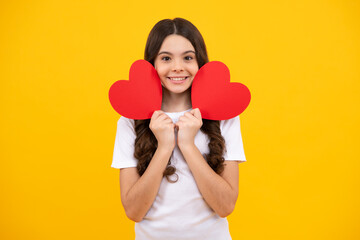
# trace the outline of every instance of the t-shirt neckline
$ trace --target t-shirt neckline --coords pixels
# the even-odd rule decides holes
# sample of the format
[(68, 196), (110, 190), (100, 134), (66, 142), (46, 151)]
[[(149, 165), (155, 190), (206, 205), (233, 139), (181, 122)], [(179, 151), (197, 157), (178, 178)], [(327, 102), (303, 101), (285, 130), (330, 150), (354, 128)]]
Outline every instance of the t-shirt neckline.
[(180, 115), (184, 115), (183, 114), (192, 110), (192, 108), (186, 110), (185, 111), (177, 112), (163, 112), (166, 114), (171, 117), (175, 117)]

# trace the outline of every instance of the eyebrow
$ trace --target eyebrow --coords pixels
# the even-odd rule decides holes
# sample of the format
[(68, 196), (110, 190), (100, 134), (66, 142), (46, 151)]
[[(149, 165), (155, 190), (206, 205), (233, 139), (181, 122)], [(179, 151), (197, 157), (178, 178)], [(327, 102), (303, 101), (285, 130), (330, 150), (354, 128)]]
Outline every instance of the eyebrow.
[[(161, 51), (163, 52), (159, 52), (158, 55), (164, 54), (173, 55), (172, 53), (165, 51)], [(195, 55), (195, 51), (191, 50), (187, 50), (189, 51), (185, 51), (182, 55), (184, 55), (188, 53), (194, 53)]]

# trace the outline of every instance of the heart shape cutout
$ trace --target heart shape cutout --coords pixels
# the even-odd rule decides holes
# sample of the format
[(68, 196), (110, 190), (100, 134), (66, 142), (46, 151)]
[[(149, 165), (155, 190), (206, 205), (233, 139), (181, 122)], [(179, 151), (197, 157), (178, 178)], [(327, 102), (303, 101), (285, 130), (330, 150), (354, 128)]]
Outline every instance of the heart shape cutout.
[(121, 115), (131, 119), (150, 119), (154, 111), (161, 109), (162, 99), (162, 88), (160, 79), (155, 69), (148, 61), (142, 60), (136, 60), (131, 66), (129, 74), (129, 80), (118, 80), (110, 87), (109, 94), (109, 99), (111, 104), (115, 111)]
[[(207, 63), (201, 67), (195, 76), (192, 86), (191, 95), (193, 108), (199, 108), (204, 119), (217, 120), (224, 120), (232, 118), (240, 114), (246, 109), (250, 102), (251, 96), (249, 89), (243, 84), (236, 82), (230, 82), (230, 71), (224, 63), (217, 61), (213, 61)], [(112, 107), (121, 115), (133, 119), (150, 119), (154, 111), (161, 109), (162, 99), (162, 88), (160, 79), (154, 67), (148, 62), (144, 60), (137, 60), (131, 65), (129, 76), (129, 81), (125, 80), (119, 80), (112, 85), (109, 91), (109, 97)]]
[(230, 82), (230, 71), (224, 63), (217, 61), (213, 61), (207, 63), (201, 67), (195, 76), (192, 85), (191, 95), (192, 99), (192, 108), (199, 108), (203, 118), (213, 120), (224, 120), (232, 118), (242, 113), (246, 109), (250, 102), (251, 96), (249, 89), (243, 84), (236, 82)]

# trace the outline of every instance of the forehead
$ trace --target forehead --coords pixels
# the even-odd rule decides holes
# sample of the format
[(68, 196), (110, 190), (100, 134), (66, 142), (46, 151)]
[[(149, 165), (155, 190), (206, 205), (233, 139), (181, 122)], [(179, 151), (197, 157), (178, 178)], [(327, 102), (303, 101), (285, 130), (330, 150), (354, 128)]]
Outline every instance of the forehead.
[(173, 34), (168, 36), (164, 39), (164, 40), (160, 49), (159, 52), (164, 51), (172, 53), (182, 53), (190, 50), (195, 51), (194, 47), (193, 46), (189, 40), (182, 36)]

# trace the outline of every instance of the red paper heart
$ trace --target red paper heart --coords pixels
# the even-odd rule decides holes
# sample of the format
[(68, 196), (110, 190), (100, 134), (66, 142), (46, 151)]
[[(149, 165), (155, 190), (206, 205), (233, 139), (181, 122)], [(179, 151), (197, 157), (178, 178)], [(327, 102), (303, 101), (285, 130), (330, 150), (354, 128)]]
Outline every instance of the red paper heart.
[(137, 60), (131, 65), (129, 76), (129, 81), (123, 80), (116, 81), (110, 88), (109, 93), (109, 99), (113, 108), (121, 115), (133, 119), (149, 119), (155, 110), (160, 110), (162, 101), (162, 86), (158, 75), (154, 67), (148, 62), (144, 60)]
[[(196, 75), (192, 85), (192, 108), (199, 108), (204, 119), (219, 120), (224, 120), (232, 118), (240, 114), (246, 109), (249, 104), (251, 97), (249, 89), (243, 84), (235, 82), (230, 83), (230, 75), (229, 70), (225, 64), (217, 61), (213, 61), (206, 64), (200, 68)], [(161, 109), (162, 97), (162, 86), (158, 74), (152, 65), (148, 62), (144, 60), (138, 60), (131, 65), (129, 77), (130, 81), (122, 80), (115, 82), (111, 87), (109, 91), (109, 98), (112, 106), (119, 114), (131, 119), (149, 119), (155, 110)]]
[(249, 104), (251, 97), (249, 89), (243, 84), (236, 82), (230, 82), (230, 73), (227, 67), (223, 62), (213, 61), (206, 64), (200, 68), (195, 77), (192, 86), (192, 91), (191, 95), (192, 99), (192, 108), (199, 108), (203, 118), (213, 120), (224, 120), (232, 118), (242, 113), (246, 109)]

